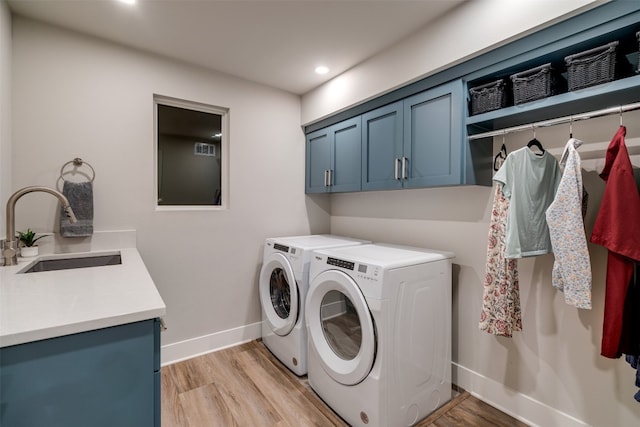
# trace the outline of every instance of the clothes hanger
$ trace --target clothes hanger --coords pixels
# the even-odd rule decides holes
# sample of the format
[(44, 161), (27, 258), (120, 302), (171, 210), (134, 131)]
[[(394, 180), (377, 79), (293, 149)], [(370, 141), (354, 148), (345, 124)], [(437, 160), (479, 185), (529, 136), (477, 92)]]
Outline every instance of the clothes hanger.
[(527, 145), (527, 147), (531, 149), (531, 147), (535, 146), (536, 147), (542, 152), (538, 153), (541, 155), (545, 153), (545, 150), (542, 145), (540, 141), (536, 139), (535, 130), (535, 128), (532, 124), (533, 138)]
[(502, 165), (507, 156), (507, 151), (505, 143), (505, 138), (506, 132), (504, 132), (503, 135), (503, 142), (500, 150), (496, 156), (494, 158), (493, 167), (494, 171), (498, 171)]
[(569, 138), (572, 139), (573, 137), (572, 119), (572, 115), (570, 115), (569, 122)]
[(621, 127), (625, 126), (623, 124), (623, 109), (621, 104), (620, 106), (620, 110), (619, 114), (620, 122), (620, 127)]

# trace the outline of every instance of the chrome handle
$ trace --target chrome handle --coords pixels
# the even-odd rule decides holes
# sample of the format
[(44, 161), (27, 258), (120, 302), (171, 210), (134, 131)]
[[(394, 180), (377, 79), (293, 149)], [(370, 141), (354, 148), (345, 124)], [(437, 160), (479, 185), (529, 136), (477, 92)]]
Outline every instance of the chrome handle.
[(402, 157), (402, 179), (407, 179), (407, 160), (409, 160), (405, 157)]
[(397, 180), (399, 179), (398, 172), (398, 164), (400, 159), (399, 158), (395, 158), (394, 161), (394, 179)]
[(329, 186), (327, 184), (327, 180), (328, 170), (324, 170), (324, 181), (323, 183), (325, 187)]

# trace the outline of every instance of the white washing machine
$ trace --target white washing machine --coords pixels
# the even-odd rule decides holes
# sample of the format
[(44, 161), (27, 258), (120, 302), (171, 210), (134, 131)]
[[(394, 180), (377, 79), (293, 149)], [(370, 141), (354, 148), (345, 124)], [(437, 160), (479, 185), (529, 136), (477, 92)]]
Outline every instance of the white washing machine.
[(338, 248), (315, 251), (310, 267), (310, 285), (306, 302), (309, 350), (308, 357), (308, 380), (311, 387), (332, 409), (352, 426), (411, 426), (451, 399), (451, 317), (452, 253), (380, 244), (371, 244), (345, 248)]
[(266, 239), (264, 250), (263, 264), (260, 272), (259, 291), (262, 310), (262, 339), (267, 348), (286, 366), (298, 376), (307, 374), (307, 332), (304, 313), (304, 305), (309, 283), (309, 262), (313, 250), (322, 248), (351, 246), (371, 242), (338, 236), (326, 235), (309, 235)]

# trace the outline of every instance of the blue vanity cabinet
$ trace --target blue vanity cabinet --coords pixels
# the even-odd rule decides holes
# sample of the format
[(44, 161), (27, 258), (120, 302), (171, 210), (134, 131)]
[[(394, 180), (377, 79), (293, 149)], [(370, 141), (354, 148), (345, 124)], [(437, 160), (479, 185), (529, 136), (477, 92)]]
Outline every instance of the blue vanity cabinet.
[(399, 101), (379, 108), (362, 115), (362, 190), (375, 190), (401, 188), (403, 184), (400, 175), (402, 166), (401, 161), (403, 154), (403, 102)]
[(463, 184), (463, 111), (462, 80), (456, 80), (404, 99), (403, 104), (403, 117), (404, 123), (403, 146), (404, 158), (401, 163), (403, 185), (410, 188), (455, 185)]
[(0, 348), (0, 424), (4, 427), (40, 426), (55, 427), (84, 426), (101, 427), (131, 427), (160, 426), (160, 395), (159, 322), (153, 319), (7, 347)]
[(319, 193), (361, 191), (361, 120), (359, 116), (310, 133), (306, 137), (306, 170), (305, 189), (306, 193)]

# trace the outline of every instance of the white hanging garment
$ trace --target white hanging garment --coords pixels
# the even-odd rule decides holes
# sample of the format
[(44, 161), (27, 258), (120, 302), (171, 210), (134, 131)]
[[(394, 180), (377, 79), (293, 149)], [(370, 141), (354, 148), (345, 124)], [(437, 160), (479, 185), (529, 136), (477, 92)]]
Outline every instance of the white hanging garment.
[(562, 176), (556, 192), (555, 198), (546, 211), (546, 217), (553, 251), (555, 258), (552, 275), (552, 285), (563, 292), (566, 303), (582, 309), (591, 309), (591, 293), (592, 277), (590, 261), (584, 225), (584, 202), (586, 202), (586, 192), (583, 187), (580, 157), (576, 149), (584, 142), (571, 137), (566, 145), (560, 163), (561, 167), (564, 167)]

